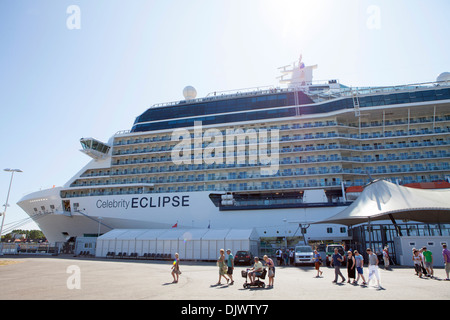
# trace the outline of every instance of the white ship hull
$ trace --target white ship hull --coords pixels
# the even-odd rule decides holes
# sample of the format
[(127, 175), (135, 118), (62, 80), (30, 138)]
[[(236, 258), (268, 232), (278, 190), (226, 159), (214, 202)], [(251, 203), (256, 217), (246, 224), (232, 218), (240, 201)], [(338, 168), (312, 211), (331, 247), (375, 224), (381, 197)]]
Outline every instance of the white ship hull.
[[(220, 211), (209, 198), (209, 192), (176, 193), (135, 195), (98, 196), (70, 198), (72, 208), (71, 212), (62, 210), (62, 200), (59, 195), (60, 187), (37, 192), (26, 196), (18, 202), (19, 206), (32, 217), (44, 233), (50, 242), (62, 242), (71, 237), (102, 234), (113, 229), (151, 228), (168, 229), (176, 225), (180, 228), (256, 228), (260, 237), (283, 237), (286, 233), (290, 236), (301, 236), (300, 224), (307, 224), (325, 219), (334, 215), (343, 210), (346, 206), (327, 206), (300, 208), (270, 209), (258, 210), (240, 210)], [(307, 230), (306, 238), (310, 240), (315, 239), (327, 239), (338, 240), (347, 238), (347, 231), (343, 232), (338, 225), (311, 225)], [(36, 212), (37, 201), (39, 207), (49, 208), (53, 203), (54, 211)], [(79, 203), (78, 210), (74, 211), (72, 206)]]

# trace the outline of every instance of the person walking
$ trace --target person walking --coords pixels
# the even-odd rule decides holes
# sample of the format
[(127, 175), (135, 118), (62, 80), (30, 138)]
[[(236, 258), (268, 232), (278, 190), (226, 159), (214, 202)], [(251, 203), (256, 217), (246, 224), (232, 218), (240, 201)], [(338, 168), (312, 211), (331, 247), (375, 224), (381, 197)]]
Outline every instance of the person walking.
[(362, 255), (356, 250), (354, 252), (354, 256), (356, 268), (358, 275), (355, 281), (354, 280), (354, 284), (357, 284), (359, 280), (360, 276), (363, 280), (362, 285), (366, 285), (366, 281), (363, 275), (363, 271), (364, 259)]
[(275, 268), (273, 260), (266, 255), (264, 255), (263, 258), (268, 268), (268, 274), (269, 280), (268, 287), (274, 288), (273, 287), (274, 284)]
[(279, 266), (282, 265), (282, 251), (280, 247), (276, 252), (276, 256), (278, 261), (278, 264)]
[(434, 274), (433, 267), (433, 258), (431, 250), (430, 252), (425, 246), (422, 248), (423, 250), (422, 254), (424, 258), (424, 262), (425, 268), (430, 278), (433, 278)]
[(319, 254), (317, 250), (314, 250), (314, 258), (313, 256), (315, 266), (315, 270), (317, 270), (317, 273), (316, 278), (319, 278), (323, 273), (320, 269), (320, 267), (322, 263), (321, 255)]
[(389, 253), (387, 245), (383, 250), (383, 257), (385, 269), (389, 269), (390, 264), (390, 260)]
[(356, 262), (354, 257), (351, 251), (348, 251), (347, 254), (347, 270), (348, 278), (347, 282), (349, 283), (352, 281), (349, 279), (353, 279), (353, 282), (355, 282), (355, 277), (356, 279), (355, 272), (356, 271), (355, 268)]
[(415, 270), (417, 275), (421, 278), (422, 276), (422, 258), (418, 250), (414, 250), (413, 252), (413, 256), (412, 258)]
[(177, 253), (175, 253), (175, 260), (173, 261), (172, 270), (171, 274), (172, 274), (174, 281), (171, 283), (178, 283), (179, 278), (179, 274), (181, 274), (181, 272), (179, 268), (179, 254)]
[(421, 262), (422, 274), (425, 276), (429, 275), (428, 274), (428, 272), (426, 268), (425, 267), (423, 251), (423, 248), (422, 248), (418, 250), (419, 252), (419, 254), (422, 260)]
[(445, 269), (446, 275), (446, 279), (444, 280), (450, 281), (449, 275), (450, 271), (450, 250), (447, 249), (447, 245), (445, 244), (442, 245), (443, 249), (443, 254)]
[(378, 265), (379, 261), (376, 254), (369, 248), (366, 251), (369, 257), (368, 269), (369, 269), (368, 283), (370, 284), (371, 279), (375, 276), (377, 280), (378, 287), (381, 289), (380, 278), (379, 274)]
[(227, 261), (227, 274), (230, 279), (231, 280), (230, 285), (233, 285), (234, 283), (233, 277), (234, 263), (234, 257), (232, 254), (230, 249), (227, 249), (227, 256), (228, 254)]
[(220, 255), (217, 261), (217, 262), (219, 269), (219, 279), (217, 285), (220, 285), (221, 283), (221, 278), (223, 277), (227, 280), (227, 284), (228, 283), (230, 279), (224, 274), (227, 272), (227, 267), (225, 263), (224, 249), (220, 249)]
[(338, 277), (339, 275), (342, 279), (342, 283), (345, 282), (346, 279), (345, 278), (342, 274), (340, 270), (341, 264), (344, 260), (342, 256), (339, 253), (337, 247), (335, 250), (334, 248), (334, 253), (332, 256), (332, 263), (335, 269), (335, 278), (333, 282), (333, 283), (337, 283)]
[(283, 259), (286, 266), (290, 265), (289, 264), (289, 249), (286, 248), (284, 252), (283, 253)]

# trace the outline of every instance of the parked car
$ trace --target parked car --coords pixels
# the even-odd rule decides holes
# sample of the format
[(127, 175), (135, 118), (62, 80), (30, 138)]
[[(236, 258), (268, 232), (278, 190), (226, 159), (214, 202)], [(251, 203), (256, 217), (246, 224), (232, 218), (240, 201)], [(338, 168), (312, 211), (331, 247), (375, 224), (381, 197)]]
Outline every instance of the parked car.
[(331, 265), (331, 257), (334, 253), (334, 250), (337, 248), (340, 255), (345, 259), (345, 251), (343, 246), (339, 244), (328, 244), (326, 248), (326, 265), (329, 266)]
[(236, 265), (241, 264), (248, 265), (252, 265), (254, 261), (254, 257), (253, 254), (249, 251), (237, 251), (234, 258), (234, 264)]
[(311, 247), (306, 245), (301, 245), (303, 246), (296, 246), (295, 249), (295, 262), (294, 260), (295, 265), (304, 264), (313, 264), (314, 262), (314, 253)]

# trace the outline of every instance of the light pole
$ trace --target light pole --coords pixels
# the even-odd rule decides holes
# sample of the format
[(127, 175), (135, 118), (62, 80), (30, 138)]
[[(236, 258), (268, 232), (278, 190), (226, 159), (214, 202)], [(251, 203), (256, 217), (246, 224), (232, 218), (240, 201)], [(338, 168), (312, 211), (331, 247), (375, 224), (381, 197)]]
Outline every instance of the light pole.
[(98, 236), (97, 237), (101, 236), (100, 235), (101, 220), (104, 219), (102, 217), (98, 217)]
[[(18, 169), (12, 169), (6, 168), (8, 169), (4, 169), (4, 171), (9, 172), (11, 172), (11, 177), (8, 191), (7, 196), (5, 207), (5, 209), (2, 215), (2, 221), (0, 229), (0, 244), (1, 242), (1, 236), (3, 229), (4, 221), (8, 205), (9, 197), (12, 183), (14, 174), (16, 172), (23, 172), (22, 170)], [(3, 255), (3, 243), (1, 247), (0, 255)]]
[(285, 241), (286, 251), (287, 249), (287, 219), (283, 219), (283, 221), (285, 224)]

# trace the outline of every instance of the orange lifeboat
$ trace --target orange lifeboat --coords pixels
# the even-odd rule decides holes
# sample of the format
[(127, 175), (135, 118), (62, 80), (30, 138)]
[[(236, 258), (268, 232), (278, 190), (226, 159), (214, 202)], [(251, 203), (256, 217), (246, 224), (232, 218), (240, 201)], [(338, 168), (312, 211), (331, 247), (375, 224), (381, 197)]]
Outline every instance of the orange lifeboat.
[[(430, 182), (412, 183), (406, 184), (402, 186), (413, 188), (420, 189), (441, 189), (450, 188), (450, 183), (446, 181), (436, 181), (434, 182)], [(346, 189), (346, 196), (347, 200), (353, 201), (357, 199), (358, 197), (362, 192), (364, 188), (363, 186), (351, 186)]]
[(346, 189), (346, 198), (351, 201), (356, 200), (358, 197), (362, 192), (364, 188), (363, 186), (351, 186)]
[(446, 181), (436, 181), (434, 182), (427, 182), (415, 183), (405, 184), (404, 186), (412, 188), (423, 189), (441, 189), (450, 188), (450, 183)]

